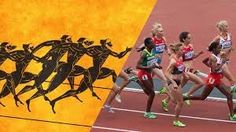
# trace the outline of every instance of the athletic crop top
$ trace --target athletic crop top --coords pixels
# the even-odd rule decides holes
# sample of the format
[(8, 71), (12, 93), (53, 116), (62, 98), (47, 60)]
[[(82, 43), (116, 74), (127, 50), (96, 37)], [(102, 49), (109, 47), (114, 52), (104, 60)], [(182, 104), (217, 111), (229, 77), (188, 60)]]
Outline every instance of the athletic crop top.
[(184, 62), (176, 59), (175, 58), (176, 62), (175, 66), (172, 72), (172, 74), (180, 74), (184, 72), (185, 71), (185, 67), (183, 63)]
[(194, 51), (193, 48), (189, 45), (187, 46), (185, 46), (182, 51), (183, 51), (183, 61), (186, 61), (193, 60), (194, 55)]
[(155, 45), (154, 52), (155, 54), (159, 54), (164, 52), (166, 45), (166, 43), (164, 39), (163, 38), (159, 39), (155, 37), (152, 38)]
[(233, 47), (232, 46), (232, 41), (230, 37), (230, 34), (228, 34), (227, 37), (227, 39), (224, 39), (221, 35), (220, 38), (219, 44), (222, 46), (222, 49), (225, 49)]
[(150, 66), (158, 62), (157, 61), (157, 60), (153, 51), (153, 50), (150, 52), (145, 49), (143, 51), (145, 55), (142, 65), (145, 66)]

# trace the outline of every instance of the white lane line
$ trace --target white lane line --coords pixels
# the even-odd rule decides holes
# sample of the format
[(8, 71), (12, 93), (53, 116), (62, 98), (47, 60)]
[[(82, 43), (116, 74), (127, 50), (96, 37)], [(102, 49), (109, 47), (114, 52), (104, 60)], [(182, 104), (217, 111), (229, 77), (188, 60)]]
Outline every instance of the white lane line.
[[(236, 125), (236, 121), (225, 120), (221, 119), (208, 118), (202, 117), (188, 116), (184, 115), (180, 115), (180, 117), (185, 118), (200, 120), (209, 121), (221, 122), (230, 123), (235, 123)], [(144, 111), (135, 110), (120, 108), (113, 107), (115, 108), (111, 108), (114, 110), (121, 111), (129, 112), (138, 113), (142, 113), (143, 115)], [(154, 113), (158, 115), (167, 116), (173, 117), (176, 115), (171, 114), (161, 113)]]
[(92, 126), (92, 128), (97, 129), (108, 130), (120, 132), (140, 132), (142, 131), (131, 130), (127, 129), (113, 128), (108, 127), (96, 126)]
[[(228, 100), (225, 98), (211, 97), (207, 97), (206, 101), (207, 100), (214, 101), (226, 102)], [(143, 93), (144, 93), (142, 89), (133, 88), (129, 88), (127, 87), (123, 89), (125, 90), (124, 91), (132, 92)], [(159, 94), (159, 91), (155, 91), (156, 94)], [(236, 102), (236, 99), (233, 99), (233, 102)]]

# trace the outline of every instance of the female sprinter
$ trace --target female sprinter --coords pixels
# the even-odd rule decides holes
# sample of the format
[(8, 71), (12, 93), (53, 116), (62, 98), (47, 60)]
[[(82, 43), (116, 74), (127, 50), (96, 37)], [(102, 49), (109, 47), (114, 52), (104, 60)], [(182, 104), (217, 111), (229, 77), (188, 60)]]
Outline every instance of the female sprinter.
[[(197, 57), (203, 53), (202, 51), (196, 54), (194, 53), (193, 46), (191, 43), (191, 34), (188, 32), (182, 32), (181, 34), (180, 32), (179, 39), (180, 42), (183, 46), (182, 51), (183, 57), (182, 55), (183, 62), (185, 66), (185, 71), (187, 75), (188, 73), (188, 78), (183, 80), (182, 85), (183, 87), (187, 82), (188, 80), (192, 81), (194, 84), (192, 88), (186, 93), (185, 92), (184, 96), (188, 96), (190, 95), (197, 90), (203, 86), (204, 86), (204, 83), (202, 79), (196, 75), (192, 73), (193, 71), (193, 59), (197, 58)], [(168, 103), (168, 101), (170, 97), (168, 97), (168, 98), (162, 101), (162, 106), (166, 107), (168, 106), (164, 103)], [(190, 101), (188, 100), (184, 101), (189, 105), (190, 105)], [(172, 57), (171, 55), (170, 59)]]
[(227, 57), (227, 53), (222, 53), (221, 55), (221, 45), (216, 41), (217, 42), (212, 42), (208, 48), (209, 51), (212, 52), (211, 56), (203, 61), (209, 68), (210, 66), (211, 71), (207, 78), (205, 87), (201, 95), (195, 96), (184, 97), (185, 100), (205, 100), (209, 94), (210, 94), (214, 87), (215, 87), (222, 93), (227, 97), (227, 101), (230, 113), (229, 115), (229, 119), (234, 121), (236, 120), (236, 116), (234, 113), (233, 108), (233, 104), (232, 95), (230, 92), (229, 88), (226, 87), (222, 81), (223, 76), (222, 71), (222, 66), (228, 61)]
[[(162, 58), (164, 51), (167, 51), (168, 55), (170, 55), (170, 52), (167, 46), (166, 42), (166, 38), (164, 36), (164, 30), (161, 24), (160, 23), (156, 23), (153, 25), (152, 34), (152, 39), (155, 45), (155, 47), (153, 49), (153, 53), (154, 53), (157, 60), (157, 62), (160, 66), (162, 59)], [(160, 93), (165, 93), (169, 94), (169, 88), (168, 90), (167, 80), (162, 70), (163, 69), (154, 68), (152, 74), (156, 76), (161, 80), (162, 80), (163, 84), (164, 87), (161, 88)], [(162, 101), (162, 106), (163, 110), (168, 111), (168, 98), (163, 100)], [(137, 51), (140, 51), (144, 49), (143, 45), (142, 45), (138, 48), (139, 50)]]
[[(192, 37), (190, 33), (188, 32), (181, 32), (179, 36), (179, 41), (184, 44), (183, 49), (183, 62), (185, 66), (185, 72), (189, 72), (194, 73), (193, 60), (202, 54), (203, 54), (203, 51), (201, 51), (197, 53), (194, 52), (193, 45), (191, 43), (191, 37)], [(197, 76), (194, 74), (192, 74), (193, 78), (190, 78), (188, 79), (194, 82), (194, 86), (186, 93), (185, 92), (184, 96), (188, 96), (192, 94), (197, 90), (203, 86), (204, 84), (204, 83), (201, 78)], [(190, 101), (186, 101), (186, 102), (189, 106), (190, 102)]]
[(142, 85), (141, 85), (144, 91), (148, 96), (147, 104), (146, 108), (146, 112), (144, 113), (144, 117), (151, 119), (157, 118), (155, 114), (151, 112), (151, 109), (153, 101), (155, 95), (153, 81), (151, 73), (152, 73), (153, 69), (158, 68), (162, 68), (157, 64), (157, 60), (153, 51), (153, 49), (155, 46), (154, 42), (153, 42), (152, 38), (146, 38), (144, 41), (145, 47), (146, 48), (142, 51), (140, 59), (138, 61), (136, 68), (139, 69), (138, 74), (138, 78)]
[[(127, 68), (119, 74), (123, 74), (119, 76), (124, 79), (124, 81), (120, 88), (119, 88), (113, 91), (115, 92), (114, 97), (117, 102), (121, 103), (122, 99), (121, 101), (121, 95), (120, 97), (121, 92), (131, 81), (135, 81), (136, 83), (137, 79), (137, 71), (130, 67)], [(127, 74), (131, 74), (132, 76), (129, 77)], [(112, 98), (111, 103), (113, 100)]]
[(182, 85), (183, 80), (185, 80), (186, 76), (184, 62), (183, 64), (182, 57), (183, 53), (182, 51), (183, 45), (182, 43), (178, 43), (174, 45), (170, 45), (170, 50), (172, 51), (172, 55), (171, 55), (169, 64), (166, 70), (165, 74), (168, 80), (170, 88), (170, 92), (171, 100), (176, 104), (175, 109), (175, 116), (173, 121), (173, 125), (177, 127), (185, 127), (186, 125), (179, 120), (179, 115), (181, 111), (183, 104)]
[(114, 99), (116, 99), (116, 101), (120, 103), (121, 101), (121, 99), (116, 97), (118, 96), (116, 95), (119, 95), (124, 87), (126, 87), (131, 81), (135, 81), (137, 80), (137, 76), (136, 79), (133, 75), (133, 77), (128, 77), (130, 76), (127, 74), (132, 74), (137, 75), (137, 71), (136, 71), (131, 68), (127, 68), (127, 69), (121, 71), (120, 75), (119, 73), (119, 78), (120, 76), (123, 80), (122, 85), (121, 83), (121, 87), (119, 87), (116, 83), (113, 85), (112, 92), (111, 92), (109, 97), (108, 98), (106, 105), (104, 105), (104, 107), (108, 112), (113, 113), (115, 112), (111, 109), (111, 105)]
[[(230, 55), (230, 54), (232, 50), (232, 38), (230, 33), (229, 32), (229, 26), (227, 21), (223, 20), (222, 20), (218, 22), (216, 26), (218, 30), (219, 34), (213, 39), (213, 43), (215, 41), (219, 42), (220, 46), (221, 44), (222, 50), (220, 51), (224, 52), (227, 52), (228, 53), (227, 56), (229, 59)], [(236, 92), (236, 83), (235, 79), (231, 73), (228, 67), (228, 63), (224, 64), (222, 68), (224, 76), (228, 79), (231, 85), (231, 88), (232, 92)]]

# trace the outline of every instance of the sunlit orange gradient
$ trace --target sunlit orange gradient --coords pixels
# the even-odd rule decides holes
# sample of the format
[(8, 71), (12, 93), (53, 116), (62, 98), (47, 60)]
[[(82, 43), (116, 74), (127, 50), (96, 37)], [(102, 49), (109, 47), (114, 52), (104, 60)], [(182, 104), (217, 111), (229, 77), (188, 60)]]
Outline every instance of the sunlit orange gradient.
[[(113, 44), (112, 50), (118, 52), (124, 51), (128, 47), (132, 47), (135, 42), (156, 2), (156, 0), (118, 0), (114, 1), (108, 0), (49, 0), (0, 0), (0, 42), (8, 41), (12, 44), (17, 45), (17, 49), (22, 49), (22, 44), (27, 43), (32, 43), (32, 45), (37, 45), (42, 42), (49, 40), (58, 39), (64, 34), (71, 35), (74, 42), (80, 37), (86, 37), (91, 40), (95, 40), (95, 44), (99, 44), (100, 39), (110, 38)], [(92, 126), (110, 91), (105, 89), (95, 89), (95, 92), (101, 97), (101, 101), (92, 96), (90, 91), (88, 90), (78, 95), (83, 102), (82, 104), (73, 98), (67, 98), (57, 103), (55, 107), (57, 114), (52, 113), (50, 105), (41, 97), (31, 101), (31, 108), (32, 112), (27, 111), (26, 105), (15, 106), (13, 96), (10, 95), (0, 100), (7, 107), (0, 107), (0, 115), (4, 115), (16, 117), (21, 117), (51, 121), (55, 121)], [(83, 127), (36, 121), (9, 118), (0, 116), (0, 132), (33, 131), (41, 132), (54, 131), (89, 131), (91, 127)], [(118, 75), (128, 55), (120, 59), (113, 57), (109, 57), (106, 61), (103, 67), (108, 67), (115, 70)], [(55, 90), (47, 95), (51, 100), (61, 95), (70, 89), (69, 85), (62, 84)], [(96, 81), (93, 85), (107, 88), (111, 88), (113, 83), (111, 76), (105, 79)], [(39, 73), (42, 68), (42, 64), (32, 61), (26, 70), (35, 74)], [(15, 70), (15, 63), (8, 59), (0, 68), (0, 69), (9, 73)], [(85, 55), (77, 64), (87, 69), (92, 66), (92, 58)], [(37, 90), (33, 90), (19, 97), (23, 102), (31, 97)], [(35, 54), (42, 57), (50, 48), (44, 48)], [(83, 76), (76, 77), (75, 83), (78, 85)], [(19, 92), (26, 84), (17, 86), (16, 92)], [(2, 88), (6, 81), (2, 79), (0, 85)], [(49, 84), (46, 81), (43, 85), (45, 90)], [(54, 74), (53, 74), (46, 80), (50, 81)], [(66, 61), (66, 55), (62, 60)], [(33, 82), (27, 84), (33, 84), (33, 83)]]

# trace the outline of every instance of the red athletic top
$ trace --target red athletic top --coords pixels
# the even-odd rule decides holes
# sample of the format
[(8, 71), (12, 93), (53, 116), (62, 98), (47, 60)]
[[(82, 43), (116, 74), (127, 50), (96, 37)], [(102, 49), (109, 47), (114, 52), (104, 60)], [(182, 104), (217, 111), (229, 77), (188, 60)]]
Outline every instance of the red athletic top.
[(184, 46), (183, 51), (182, 49), (183, 53), (183, 61), (186, 61), (193, 60), (194, 55), (194, 51), (192, 46), (190, 45), (186, 46)]
[(174, 69), (173, 68), (172, 74), (180, 74), (184, 72), (185, 71), (185, 67), (182, 60), (175, 59), (176, 61), (176, 63)]
[(153, 39), (153, 41), (155, 44), (156, 45), (154, 50), (156, 54), (157, 53), (163, 53), (165, 49), (166, 43), (164, 39), (162, 38), (158, 39), (160, 38), (156, 38), (155, 36), (151, 38)]

